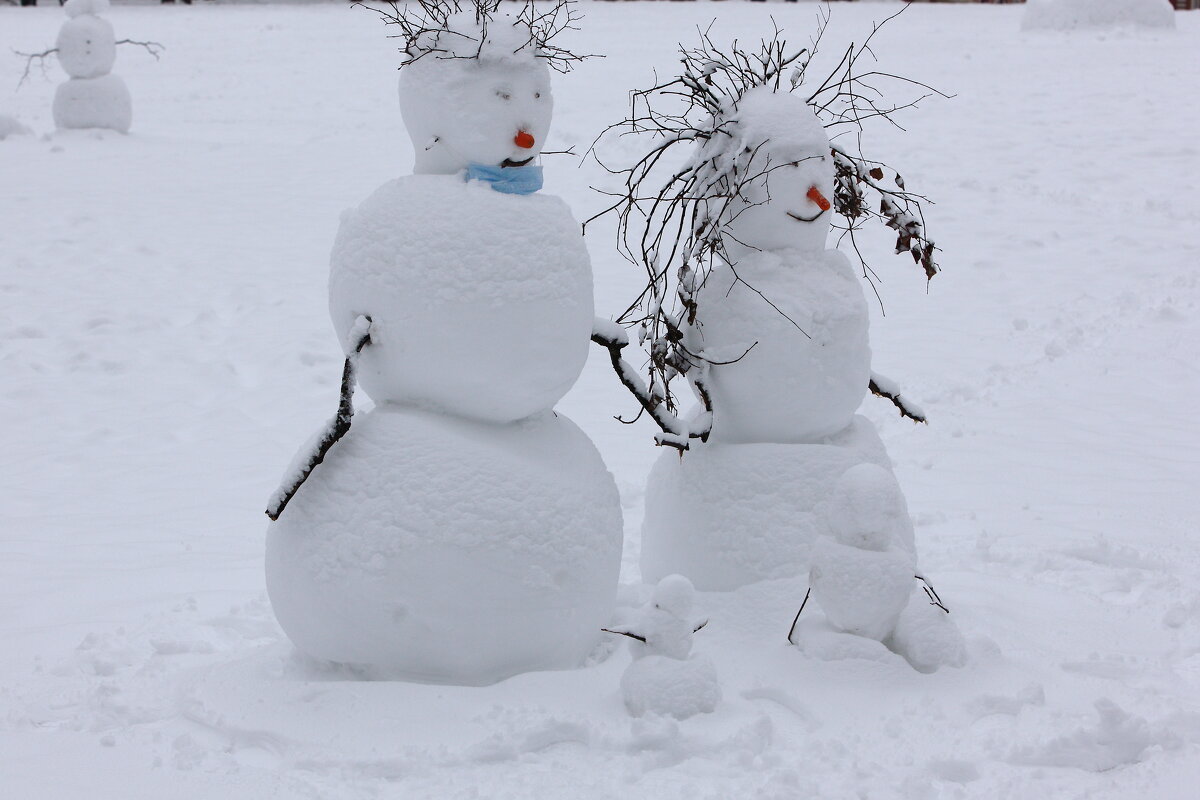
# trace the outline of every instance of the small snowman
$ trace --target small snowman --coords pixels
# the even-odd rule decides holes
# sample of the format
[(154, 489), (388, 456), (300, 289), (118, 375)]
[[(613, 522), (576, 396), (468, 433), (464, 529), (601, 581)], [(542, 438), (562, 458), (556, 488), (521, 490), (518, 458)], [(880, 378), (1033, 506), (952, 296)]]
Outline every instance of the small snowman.
[(900, 488), (891, 472), (873, 464), (861, 464), (847, 470), (837, 481), (824, 513), (831, 536), (821, 536), (813, 546), (810, 574), (811, 598), (822, 608), (830, 625), (837, 630), (881, 641), (892, 634), (914, 588), (915, 563), (912, 553), (900, 544), (907, 527), (908, 511)]
[[(544, 30), (498, 12), (499, 0), (471, 5), (423, 0), (395, 13), (409, 38), (400, 80), (400, 108), (416, 154), (414, 173), (387, 182), (344, 216), (330, 257), (329, 306), (334, 329), (347, 355), (341, 408), (315, 456), (287, 480), (270, 505), (266, 553), (267, 588), (276, 618), (298, 649), (318, 659), (359, 666), (372, 673), (427, 682), (483, 685), (526, 671), (577, 667), (587, 660), (615, 603), (623, 535), (619, 497), (612, 477), (588, 436), (554, 408), (584, 368), (593, 323), (592, 268), (577, 224), (562, 199), (540, 193), (542, 168), (536, 164), (553, 113), (548, 58)], [(376, 406), (353, 420), (349, 395), (356, 377)]]
[(69, 19), (63, 24), (56, 41), (57, 57), (70, 79), (56, 89), (52, 110), (56, 126), (61, 129), (106, 128), (127, 134), (132, 122), (131, 97), (124, 81), (111, 73), (116, 56), (116, 41), (111, 23), (99, 16), (110, 8), (109, 0), (67, 0), (64, 9)]
[(697, 622), (694, 616), (695, 589), (691, 581), (682, 575), (669, 575), (656, 585), (651, 602), (643, 609), (635, 622), (621, 629), (604, 629), (631, 638), (629, 650), (633, 660), (622, 676), (621, 685), (625, 705), (633, 716), (639, 717), (649, 713), (684, 719), (698, 714), (712, 712), (721, 699), (721, 689), (713, 663), (705, 656), (692, 653), (694, 634), (706, 625), (707, 621)]

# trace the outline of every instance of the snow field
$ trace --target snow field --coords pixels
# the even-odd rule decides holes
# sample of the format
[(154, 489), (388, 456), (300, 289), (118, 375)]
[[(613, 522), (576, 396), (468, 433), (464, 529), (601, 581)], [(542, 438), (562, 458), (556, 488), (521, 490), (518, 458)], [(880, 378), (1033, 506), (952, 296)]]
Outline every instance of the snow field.
[[(967, 638), (968, 665), (923, 675), (897, 656), (814, 635), (803, 651), (783, 642), (807, 581), (779, 580), (699, 597), (695, 653), (711, 658), (724, 690), (718, 710), (681, 721), (628, 717), (618, 685), (629, 658), (612, 640), (587, 670), (519, 675), (487, 689), (355, 680), (296, 658), (269, 611), (263, 581), (263, 504), (293, 450), (333, 410), (342, 355), (328, 325), (325, 278), (339, 214), (412, 165), (395, 100), (394, 45), (365, 11), (329, 6), (115, 8), (107, 15), (124, 37), (162, 41), (169, 49), (160, 63), (132, 50), (119, 63), (139, 107), (134, 133), (48, 132), (56, 68), (12, 94), (22, 63), (13, 57), (0, 109), (36, 132), (0, 140), (0, 395), (8, 425), (0, 488), (0, 797), (569, 797), (1190, 798), (1200, 774), (1200, 563), (1195, 546), (1197, 278), (1200, 202), (1194, 194), (1200, 14), (1178, 14), (1178, 31), (1022, 36), (1019, 7), (914, 6), (880, 35), (876, 49), (886, 66), (958, 95), (928, 104), (878, 141), (904, 155), (910, 179), (938, 202), (928, 221), (947, 270), (926, 290), (913, 265), (879, 254), (886, 318), (873, 306), (872, 359), (928, 410), (931, 426), (911, 426), (880, 400), (863, 404), (886, 443), (916, 522), (920, 560)], [(626, 90), (673, 66), (672, 44), (717, 15), (724, 39), (758, 37), (773, 17), (804, 42), (813, 8), (804, 4), (588, 4), (581, 49), (608, 55), (555, 80), (556, 114), (547, 149), (582, 148), (623, 109)], [(647, 600), (637, 569), (644, 478), (656, 456), (648, 423), (622, 427), (609, 416), (632, 409), (601, 352), (593, 352), (581, 380), (559, 405), (596, 443), (622, 492), (626, 521), (624, 606)], [(560, 156), (546, 159), (546, 185), (582, 220), (602, 206), (603, 172)], [(61, 8), (0, 8), (0, 51), (48, 48), (62, 23)], [(599, 313), (620, 311), (636, 276), (614, 256), (604, 225), (589, 231)], [(836, 3), (828, 57), (842, 34), (859, 36), (892, 5)], [(810, 603), (800, 627), (823, 622)]]

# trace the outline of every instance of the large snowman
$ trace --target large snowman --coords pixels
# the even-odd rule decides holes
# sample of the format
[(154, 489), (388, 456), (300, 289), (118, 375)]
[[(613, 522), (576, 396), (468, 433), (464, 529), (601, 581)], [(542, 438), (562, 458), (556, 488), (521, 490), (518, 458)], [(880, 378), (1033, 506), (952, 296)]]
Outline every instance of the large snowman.
[(57, 88), (52, 108), (55, 124), (59, 129), (105, 128), (127, 133), (132, 122), (132, 106), (130, 94), (122, 78), (110, 73), (116, 59), (116, 43), (112, 25), (100, 15), (109, 9), (109, 0), (67, 0), (64, 9), (69, 18), (61, 27), (56, 43), (57, 59), (70, 78)]
[(376, 408), (358, 417), (267, 532), (267, 587), (278, 621), (299, 649), (319, 659), (358, 665), (388, 676), (436, 682), (486, 684), (526, 670), (578, 667), (592, 651), (614, 605), (622, 542), (622, 521), (616, 486), (589, 438), (553, 407), (574, 383), (586, 359), (593, 322), (592, 277), (579, 227), (560, 198), (540, 194), (541, 168), (535, 165), (553, 113), (549, 72), (529, 25), (498, 14), (455, 14), (408, 43), (410, 60), (401, 71), (399, 104), (416, 153), (414, 174), (388, 182), (343, 218), (331, 255), (330, 308), (333, 324)]
[[(686, 574), (701, 590), (731, 590), (750, 582), (807, 574), (814, 543), (833, 534), (824, 511), (842, 474), (858, 465), (871, 464), (890, 473), (889, 457), (871, 422), (856, 413), (871, 380), (867, 306), (859, 280), (844, 254), (826, 248), (834, 189), (834, 163), (827, 132), (807, 102), (797, 96), (762, 85), (743, 94), (722, 124), (735, 140), (728, 148), (753, 155), (754, 178), (741, 185), (723, 212), (724, 254), (695, 293), (696, 319), (684, 332), (687, 350), (709, 363), (704, 376), (713, 411), (709, 442), (695, 443), (683, 457), (666, 451), (652, 469), (647, 489), (641, 563), (644, 578), (652, 582), (672, 573)], [(899, 510), (889, 546), (913, 552), (913, 532), (902, 495), (893, 480), (895, 496), (882, 499)]]

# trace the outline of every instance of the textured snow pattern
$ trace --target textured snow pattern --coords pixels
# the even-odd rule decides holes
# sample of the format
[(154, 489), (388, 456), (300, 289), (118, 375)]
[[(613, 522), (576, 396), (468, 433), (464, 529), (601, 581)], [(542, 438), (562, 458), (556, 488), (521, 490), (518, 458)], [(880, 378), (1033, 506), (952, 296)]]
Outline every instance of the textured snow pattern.
[(400, 178), (382, 186), (356, 209), (345, 214), (331, 256), (330, 310), (340, 342), (360, 314), (372, 318), (371, 344), (363, 350), (357, 375), (361, 386), (377, 403), (391, 401), (429, 407), (482, 420), (509, 422), (552, 407), (575, 382), (587, 357), (593, 320), (591, 268), (579, 228), (561, 199), (548, 195), (510, 196), (453, 176), (423, 175)]
[(659, 655), (648, 655), (631, 663), (621, 678), (621, 688), (626, 707), (631, 715), (638, 717), (648, 714), (668, 716), (683, 720), (700, 713), (712, 712), (720, 701), (722, 694), (715, 668), (710, 659), (702, 655), (697, 655), (685, 660)]
[(56, 126), (61, 129), (107, 128), (126, 134), (130, 128), (132, 120), (132, 102), (127, 86), (121, 77), (111, 74), (93, 78), (73, 78), (59, 85), (56, 90), (53, 103), (53, 115)]
[(891, 634), (911, 592), (915, 569), (912, 554), (899, 550), (880, 552), (849, 547), (822, 536), (816, 543), (811, 556), (812, 564), (810, 575), (812, 597), (825, 613), (827, 620), (837, 629), (880, 641)]
[(598, 640), (614, 600), (623, 528), (615, 486), (589, 439), (564, 416), (548, 413), (503, 427), (386, 406), (356, 417), (352, 429), (317, 468), (267, 535), (267, 585), (278, 620), (298, 648), (317, 658), (379, 668), (384, 674), (454, 683), (487, 684), (526, 670), (578, 667)]
[(754, 581), (808, 574), (810, 550), (818, 535), (829, 535), (823, 505), (843, 471), (862, 462), (891, 467), (882, 443), (869, 420), (858, 416), (846, 430), (820, 444), (696, 444), (682, 459), (673, 451), (661, 454), (648, 477), (641, 563), (644, 580), (655, 581), (674, 572), (686, 575), (703, 591), (726, 591)]
[(841, 252), (775, 251), (749, 254), (738, 262), (736, 275), (727, 266), (713, 271), (697, 297), (703, 327), (692, 330), (688, 348), (718, 363), (710, 369), (708, 381), (713, 403), (713, 440), (727, 442), (813, 442), (848, 427), (867, 389), (870, 373), (869, 318), (859, 279)]

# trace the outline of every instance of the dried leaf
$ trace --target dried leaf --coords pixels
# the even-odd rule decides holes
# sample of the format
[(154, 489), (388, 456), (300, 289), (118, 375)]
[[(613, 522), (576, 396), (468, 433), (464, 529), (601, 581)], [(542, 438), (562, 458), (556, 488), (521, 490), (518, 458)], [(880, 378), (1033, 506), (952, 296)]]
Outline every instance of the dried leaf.
[(884, 174), (883, 170), (878, 167), (873, 167), (869, 172), (870, 176), (876, 180), (881, 180), (884, 178)]

